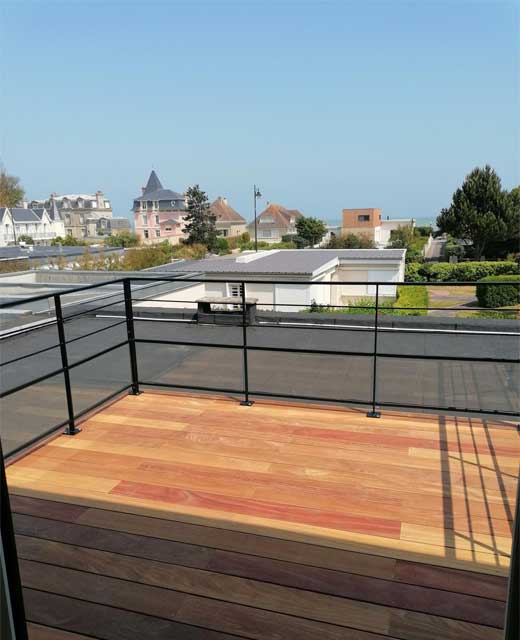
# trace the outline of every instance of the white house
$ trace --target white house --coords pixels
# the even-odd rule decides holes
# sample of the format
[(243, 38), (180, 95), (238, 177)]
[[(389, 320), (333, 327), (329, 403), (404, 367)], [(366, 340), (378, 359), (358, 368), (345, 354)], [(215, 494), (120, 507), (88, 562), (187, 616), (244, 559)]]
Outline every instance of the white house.
[[(397, 283), (404, 281), (406, 249), (308, 249), (304, 250), (276, 250), (245, 253), (196, 261), (182, 261), (153, 268), (154, 275), (164, 274), (207, 278), (207, 282), (188, 285), (184, 289), (161, 296), (160, 302), (145, 304), (178, 308), (194, 307), (197, 299), (205, 296), (222, 297), (241, 297), (240, 281), (251, 280), (246, 286), (246, 296), (258, 299), (258, 308), (285, 311), (298, 311), (314, 302), (323, 305), (341, 305), (358, 298), (375, 295), (374, 282), (385, 282), (379, 292), (381, 296), (396, 297)], [(222, 280), (225, 282), (215, 282), (211, 280)], [(187, 305), (186, 300), (194, 301)]]
[(33, 209), (21, 207), (14, 207), (10, 208), (0, 208), (0, 246), (7, 246), (10, 244), (17, 244), (21, 236), (30, 236), (33, 240), (35, 244), (47, 244), (53, 239), (58, 236), (64, 236), (64, 224), (58, 211), (55, 207), (50, 210), (43, 208), (39, 208)]

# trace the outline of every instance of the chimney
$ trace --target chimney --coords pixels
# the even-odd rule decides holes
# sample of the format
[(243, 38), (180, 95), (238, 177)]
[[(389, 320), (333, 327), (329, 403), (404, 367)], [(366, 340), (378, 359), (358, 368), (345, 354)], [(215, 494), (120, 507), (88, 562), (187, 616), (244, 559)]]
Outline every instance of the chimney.
[(104, 209), (104, 205), (103, 192), (99, 190), (95, 193), (96, 199), (96, 207), (100, 209)]
[(22, 203), (22, 207), (25, 209), (28, 209), (28, 203), (27, 201), (23, 201)]
[(220, 198), (223, 203), (223, 204), (227, 206), (228, 202), (227, 203), (227, 199), (226, 197), (222, 197)]

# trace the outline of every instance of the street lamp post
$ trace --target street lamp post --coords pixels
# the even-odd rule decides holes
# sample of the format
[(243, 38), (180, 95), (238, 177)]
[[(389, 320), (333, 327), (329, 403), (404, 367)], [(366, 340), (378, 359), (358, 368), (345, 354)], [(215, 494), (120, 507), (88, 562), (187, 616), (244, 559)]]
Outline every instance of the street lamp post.
[(259, 189), (258, 189), (256, 185), (254, 185), (254, 220), (255, 242), (255, 250), (257, 253), (258, 249), (257, 226), (257, 199), (261, 197), (263, 197), (262, 196)]

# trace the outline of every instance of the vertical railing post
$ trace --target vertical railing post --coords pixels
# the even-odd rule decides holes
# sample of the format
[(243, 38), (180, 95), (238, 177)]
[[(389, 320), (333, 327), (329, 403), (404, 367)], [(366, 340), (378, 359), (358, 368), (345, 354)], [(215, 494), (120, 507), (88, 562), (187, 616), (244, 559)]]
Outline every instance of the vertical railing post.
[(131, 287), (131, 280), (127, 278), (123, 282), (124, 291), (125, 311), (129, 349), (131, 373), (131, 382), (132, 386), (131, 391), (132, 395), (140, 395), (138, 374), (134, 326), (133, 309)]
[(54, 294), (54, 301), (61, 357), (64, 379), (68, 419), (68, 425), (64, 432), (67, 435), (74, 435), (80, 432), (80, 428), (76, 427), (70, 378), (66, 340), (60, 294)]
[(372, 375), (373, 376), (372, 383), (372, 409), (367, 413), (367, 417), (374, 418), (380, 418), (381, 416), (380, 412), (376, 410), (377, 377), (377, 361), (378, 339), (378, 326), (379, 304), (379, 284), (376, 283), (375, 315), (374, 326), (373, 360)]
[(244, 398), (245, 399), (239, 403), (243, 406), (252, 406), (255, 402), (250, 400), (249, 395), (248, 361), (247, 338), (247, 320), (246, 297), (246, 289), (245, 282), (241, 282), (242, 315), (242, 329), (243, 339), (242, 343), (243, 361)]
[(517, 480), (517, 496), (515, 512), (515, 516), (513, 524), (512, 541), (511, 547), (508, 592), (505, 620), (504, 640), (517, 640), (520, 635), (520, 474)]
[(5, 589), (0, 585), (1, 614), (0, 627), (5, 630), (10, 629), (16, 640), (24, 640), (28, 639), (21, 581), (18, 563), (18, 558), (7, 483), (4, 462), (2, 447), (0, 442), (0, 542), (2, 546), (0, 564), (0, 581), (6, 580)]

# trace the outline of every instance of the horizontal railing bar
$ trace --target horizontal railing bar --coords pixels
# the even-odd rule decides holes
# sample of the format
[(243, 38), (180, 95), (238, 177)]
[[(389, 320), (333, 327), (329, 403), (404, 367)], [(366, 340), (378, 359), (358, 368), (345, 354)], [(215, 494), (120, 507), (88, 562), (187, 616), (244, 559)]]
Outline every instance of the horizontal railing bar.
[(132, 384), (127, 384), (99, 401), (75, 414), (74, 418), (76, 420), (87, 414), (91, 411), (104, 404), (116, 396), (131, 388)]
[(20, 445), (11, 451), (5, 456), (5, 460), (7, 461), (21, 451), (26, 449), (37, 443), (51, 434), (67, 425), (69, 421), (66, 419), (60, 423), (50, 428), (44, 432), (34, 437), (25, 443)]
[(12, 364), (21, 360), (35, 356), (50, 350), (60, 348), (60, 343), (44, 348), (16, 358), (6, 361), (0, 363), (0, 367), (6, 366)]
[[(478, 281), (435, 282), (399, 282), (377, 281), (327, 281), (263, 279), (240, 278), (238, 273), (235, 277), (223, 279), (221, 278), (211, 278), (207, 277), (201, 278), (190, 277), (185, 279), (186, 282), (196, 282), (227, 283), (231, 282), (239, 284), (282, 284), (328, 286), (346, 285), (359, 286), (390, 286), (395, 287), (403, 285), (408, 286), (476, 286)], [(180, 280), (176, 277), (153, 277), (129, 276), (130, 281), (162, 281), (167, 282)], [(518, 281), (498, 281), (487, 284), (502, 286), (512, 285), (519, 286)]]
[(243, 349), (242, 345), (237, 345), (221, 343), (213, 343), (182, 341), (177, 341), (157, 339), (135, 338), (135, 343), (167, 344), (178, 346), (189, 346), (217, 348), (234, 349)]
[(27, 382), (12, 388), (0, 393), (0, 400), (19, 391), (21, 391), (28, 387), (32, 386), (49, 378), (63, 373), (65, 370), (64, 368), (60, 368), (49, 373), (38, 377), (31, 380)]
[(174, 384), (170, 383), (154, 382), (143, 381), (139, 380), (139, 385), (148, 386), (155, 386), (169, 388), (176, 388), (192, 390), (205, 391), (228, 393), (239, 394), (243, 394), (243, 389), (225, 389), (221, 388), (200, 386), (190, 385)]
[(93, 288), (106, 286), (123, 282), (126, 278), (120, 278), (102, 282), (69, 289), (65, 292), (57, 292), (55, 291), (49, 294), (43, 294), (41, 295), (28, 297), (21, 300), (0, 303), (0, 310), (2, 309), (9, 308), (23, 304), (40, 301), (45, 299), (52, 298), (56, 295), (65, 295), (93, 289)]
[[(506, 364), (520, 364), (520, 359), (478, 358), (455, 356), (408, 354), (400, 354), (384, 353), (378, 352), (377, 356), (385, 358), (408, 359), (452, 361)], [(282, 353), (296, 353), (339, 356), (348, 356), (373, 357), (373, 352), (345, 351), (337, 351), (317, 349), (292, 348), (288, 347), (260, 346), (252, 345), (248, 344), (247, 349), (253, 351), (281, 352)], [(178, 346), (189, 346), (214, 348), (239, 349), (243, 349), (243, 345), (235, 345), (220, 343), (212, 343), (181, 341), (162, 340), (158, 339), (136, 338), (135, 343), (168, 344)]]
[(73, 314), (64, 316), (63, 320), (65, 323), (72, 319), (90, 314), (102, 309), (119, 304), (123, 304), (125, 300), (121, 299), (107, 304), (92, 308)]
[(106, 327), (103, 327), (94, 331), (88, 333), (69, 340), (66, 340), (65, 344), (69, 344), (88, 337), (113, 328), (125, 323), (126, 323), (126, 319), (117, 322)]
[(443, 406), (429, 405), (411, 404), (385, 402), (378, 401), (377, 405), (381, 407), (391, 407), (398, 408), (400, 407), (414, 409), (425, 409), (431, 411), (453, 411), (467, 413), (475, 413), (485, 415), (487, 414), (492, 415), (500, 415), (514, 417), (518, 417), (518, 412), (513, 412), (497, 410), (485, 410), (469, 408), (459, 408), (452, 406), (447, 407)]
[(67, 369), (69, 370), (75, 368), (84, 364), (96, 358), (106, 354), (114, 350), (122, 347), (128, 344), (128, 340), (126, 340), (111, 346), (96, 353), (86, 357), (80, 360), (68, 365)]
[[(310, 280), (301, 281), (289, 280), (276, 280), (233, 278), (229, 279), (209, 278), (193, 278), (184, 273), (173, 277), (130, 276), (126, 278), (118, 278), (102, 282), (69, 289), (66, 293), (58, 293), (58, 295), (65, 295), (120, 283), (127, 279), (133, 282), (176, 282), (180, 281), (189, 282), (214, 282), (221, 283), (236, 282), (246, 284), (282, 284), (326, 286), (348, 285), (353, 286), (405, 286), (476, 286), (477, 282), (473, 281), (441, 282), (397, 282), (393, 283), (385, 282), (349, 281), (322, 281), (318, 282)], [(17, 300), (0, 303), (0, 310), (47, 299), (53, 297), (57, 292), (24, 298), (23, 301)], [(517, 281), (505, 281), (503, 282), (492, 282), (493, 286), (519, 286)]]
[[(21, 451), (37, 443), (54, 432), (69, 424), (69, 420), (67, 419), (36, 436), (27, 442), (14, 449), (5, 457), (7, 461)], [(131, 385), (125, 385), (125, 386), (86, 409), (81, 411), (74, 416), (75, 420), (81, 417), (99, 406), (100, 406), (131, 387)]]
[(353, 399), (345, 399), (347, 400), (330, 398), (316, 396), (300, 395), (276, 393), (260, 391), (250, 391), (250, 395), (266, 397), (274, 397), (307, 400), (322, 402), (329, 402), (351, 404), (371, 405), (370, 401), (357, 400)]
[[(436, 360), (471, 362), (503, 363), (520, 364), (520, 359), (475, 358), (467, 357), (406, 354), (389, 354), (378, 351), (376, 357), (403, 359)], [(297, 353), (318, 354), (322, 355), (369, 356), (373, 357), (373, 352), (332, 351), (328, 350), (321, 350), (280, 347), (271, 347), (248, 345), (248, 350), (255, 351), (267, 351), (278, 352)]]

